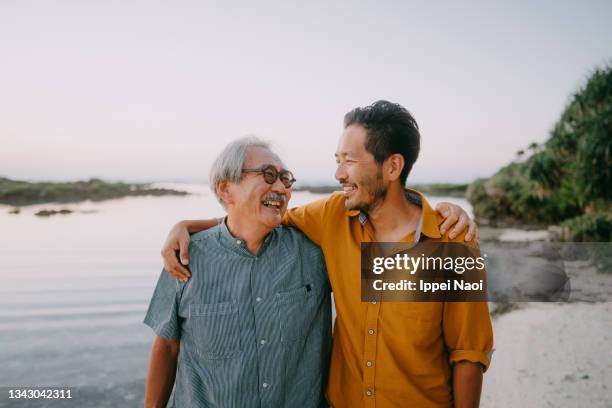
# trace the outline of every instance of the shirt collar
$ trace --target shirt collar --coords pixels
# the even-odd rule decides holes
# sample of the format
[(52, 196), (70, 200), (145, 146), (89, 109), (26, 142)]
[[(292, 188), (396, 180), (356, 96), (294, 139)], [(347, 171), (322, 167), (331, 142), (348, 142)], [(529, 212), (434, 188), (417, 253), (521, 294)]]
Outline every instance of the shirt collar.
[[(422, 217), (423, 221), (422, 226), (422, 233), (430, 238), (442, 238), (439, 230), (439, 226), (441, 222), (440, 217), (436, 211), (432, 208), (422, 193), (411, 189), (405, 189), (405, 196), (408, 201), (422, 208)], [(362, 226), (368, 221), (368, 217), (367, 213), (359, 210), (347, 210), (347, 215), (350, 217), (358, 216), (358, 220)]]
[[(249, 251), (246, 246), (245, 241), (239, 238), (232, 235), (227, 226), (227, 215), (219, 225), (219, 239), (226, 247), (239, 252), (240, 253), (249, 255), (254, 257)], [(274, 233), (273, 229), (265, 238), (263, 243), (261, 247), (258, 252), (257, 256), (260, 256), (268, 245), (272, 238)]]

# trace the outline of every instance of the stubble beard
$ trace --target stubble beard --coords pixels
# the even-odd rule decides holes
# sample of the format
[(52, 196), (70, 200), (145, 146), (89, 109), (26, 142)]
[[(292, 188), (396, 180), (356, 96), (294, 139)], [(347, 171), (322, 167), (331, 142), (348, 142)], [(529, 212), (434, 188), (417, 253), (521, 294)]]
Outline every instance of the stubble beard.
[(387, 194), (388, 190), (384, 183), (382, 175), (382, 169), (379, 165), (375, 178), (367, 180), (363, 185), (364, 189), (368, 191), (369, 200), (366, 202), (359, 203), (353, 208), (365, 213), (370, 213), (376, 209), (383, 201)]

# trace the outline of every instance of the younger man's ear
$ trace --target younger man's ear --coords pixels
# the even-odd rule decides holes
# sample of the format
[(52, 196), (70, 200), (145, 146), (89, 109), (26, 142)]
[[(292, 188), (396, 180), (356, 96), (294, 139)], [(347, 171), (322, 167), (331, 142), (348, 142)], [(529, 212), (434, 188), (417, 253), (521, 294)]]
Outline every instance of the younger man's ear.
[(389, 180), (399, 179), (402, 171), (405, 165), (404, 157), (400, 154), (393, 154), (386, 159), (384, 163), (386, 168), (385, 171), (387, 176)]

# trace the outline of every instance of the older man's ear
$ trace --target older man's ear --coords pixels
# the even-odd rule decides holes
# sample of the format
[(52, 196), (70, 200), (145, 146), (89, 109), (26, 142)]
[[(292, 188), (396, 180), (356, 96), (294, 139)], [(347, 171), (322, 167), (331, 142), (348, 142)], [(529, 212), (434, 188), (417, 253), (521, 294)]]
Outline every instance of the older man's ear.
[(229, 184), (227, 181), (217, 182), (216, 189), (217, 193), (220, 199), (227, 205), (227, 204), (232, 202), (232, 198), (230, 192)]

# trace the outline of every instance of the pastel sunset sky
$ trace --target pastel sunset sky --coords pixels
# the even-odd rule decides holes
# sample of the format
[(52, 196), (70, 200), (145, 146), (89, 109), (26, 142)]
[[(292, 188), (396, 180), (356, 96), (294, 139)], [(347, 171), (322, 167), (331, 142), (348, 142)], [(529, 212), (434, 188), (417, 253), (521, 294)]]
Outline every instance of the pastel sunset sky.
[(602, 66), (612, 59), (612, 1), (520, 1), (444, 2), (400, 1), (271, 2), (197, 1), (36, 1), (4, 0), (0, 5), (0, 176), (21, 179), (75, 180), (92, 177), (140, 181), (168, 180), (204, 181), (213, 158), (229, 140), (251, 133), (271, 141), (300, 181), (332, 182), (335, 164), (333, 155), (345, 111), (382, 99), (399, 102), (413, 113), (422, 131), (422, 152), (411, 176), (412, 182), (466, 182), (489, 175), (515, 158), (516, 151), (535, 141), (543, 141), (569, 99), (596, 66)]

